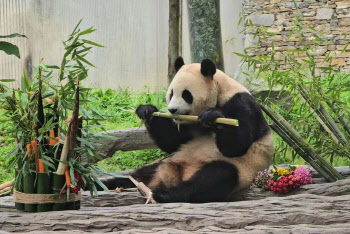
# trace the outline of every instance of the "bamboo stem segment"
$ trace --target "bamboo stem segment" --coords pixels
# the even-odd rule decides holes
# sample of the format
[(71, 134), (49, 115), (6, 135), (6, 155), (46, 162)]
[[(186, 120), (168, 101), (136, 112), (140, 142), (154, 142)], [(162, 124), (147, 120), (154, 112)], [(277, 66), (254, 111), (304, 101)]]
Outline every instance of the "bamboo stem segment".
[(149, 202), (153, 204), (157, 204), (157, 202), (153, 199), (152, 194), (152, 193), (151, 189), (146, 186), (143, 182), (139, 182), (131, 176), (128, 176), (129, 178), (134, 184), (138, 189), (142, 195), (144, 195), (147, 199), (146, 204), (150, 203)]
[[(182, 120), (194, 122), (198, 122), (198, 116), (186, 115), (174, 115), (167, 113), (156, 112), (152, 113), (152, 116), (167, 118), (178, 120)], [(235, 126), (239, 126), (238, 120), (237, 119), (221, 118), (217, 118), (215, 122), (216, 123), (230, 125)]]
[[(279, 114), (274, 112), (267, 108), (262, 105), (260, 105), (262, 109), (273, 121), (279, 129), (272, 129), (277, 130), (276, 133), (280, 135), (288, 144), (293, 145), (292, 148), (297, 147), (301, 150), (296, 150), (297, 153), (313, 166), (315, 170), (319, 172), (327, 181), (335, 181), (343, 177), (322, 157), (318, 155), (311, 145), (309, 145), (303, 137)], [(280, 129), (281, 131), (277, 131)]]

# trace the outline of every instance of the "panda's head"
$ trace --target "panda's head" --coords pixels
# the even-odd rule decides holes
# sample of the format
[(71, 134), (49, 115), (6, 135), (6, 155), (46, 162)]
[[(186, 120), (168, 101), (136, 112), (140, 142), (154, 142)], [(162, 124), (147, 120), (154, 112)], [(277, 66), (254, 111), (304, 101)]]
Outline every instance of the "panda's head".
[(200, 65), (197, 63), (185, 65), (183, 60), (180, 56), (175, 62), (175, 66), (176, 74), (169, 87), (166, 98), (168, 105), (168, 109), (170, 113), (178, 115), (198, 115), (203, 110), (215, 107), (217, 103), (218, 89), (215, 81), (214, 80), (214, 75), (216, 72), (216, 66), (211, 60), (207, 59), (203, 60)]

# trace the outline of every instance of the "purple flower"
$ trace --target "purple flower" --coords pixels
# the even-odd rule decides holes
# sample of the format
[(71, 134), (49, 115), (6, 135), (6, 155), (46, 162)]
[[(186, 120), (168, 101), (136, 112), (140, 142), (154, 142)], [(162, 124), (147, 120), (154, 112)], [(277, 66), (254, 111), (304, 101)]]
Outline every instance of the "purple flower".
[(296, 177), (300, 176), (301, 180), (300, 178), (300, 184), (303, 185), (308, 184), (312, 184), (315, 182), (312, 179), (312, 177), (309, 171), (306, 169), (302, 167), (300, 167), (295, 170), (294, 175)]
[(262, 171), (260, 171), (258, 172), (256, 177), (253, 183), (253, 186), (260, 188), (265, 188), (266, 185), (268, 185), (268, 182), (271, 177), (270, 174), (269, 174), (267, 169), (266, 169)]

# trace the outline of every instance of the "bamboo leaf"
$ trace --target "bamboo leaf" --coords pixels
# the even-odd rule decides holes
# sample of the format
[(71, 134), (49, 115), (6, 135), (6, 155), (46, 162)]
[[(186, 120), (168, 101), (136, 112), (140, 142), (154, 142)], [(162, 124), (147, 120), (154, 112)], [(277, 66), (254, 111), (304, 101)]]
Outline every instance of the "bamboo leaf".
[(12, 96), (12, 92), (8, 92), (0, 94), (0, 99), (6, 98), (7, 97), (11, 97)]
[(0, 79), (0, 82), (5, 82), (3, 83), (8, 82), (13, 82), (17, 80), (13, 79)]
[(93, 67), (95, 67), (95, 66), (84, 58), (78, 55), (75, 56), (81, 61)]
[(104, 47), (104, 46), (89, 40), (83, 39), (82, 40), (83, 42), (87, 44), (93, 45), (99, 47)]
[(19, 48), (15, 45), (11, 43), (3, 41), (0, 41), (0, 50), (4, 51), (6, 54), (10, 55), (14, 55), (19, 58), (20, 58), (20, 55)]

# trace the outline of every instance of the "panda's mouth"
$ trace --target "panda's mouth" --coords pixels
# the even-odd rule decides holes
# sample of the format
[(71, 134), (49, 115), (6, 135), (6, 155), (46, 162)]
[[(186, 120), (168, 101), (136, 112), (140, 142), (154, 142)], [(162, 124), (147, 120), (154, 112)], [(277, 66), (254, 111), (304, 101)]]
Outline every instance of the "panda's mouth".
[(189, 111), (183, 111), (179, 110), (174, 113), (172, 114), (175, 115), (187, 115), (191, 112)]

